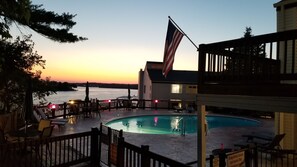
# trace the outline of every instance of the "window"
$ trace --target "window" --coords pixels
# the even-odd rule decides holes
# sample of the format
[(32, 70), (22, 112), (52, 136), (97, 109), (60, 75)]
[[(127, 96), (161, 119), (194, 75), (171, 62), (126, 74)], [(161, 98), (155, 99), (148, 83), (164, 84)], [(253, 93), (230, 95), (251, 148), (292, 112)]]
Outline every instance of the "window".
[(197, 94), (197, 86), (195, 85), (187, 85), (186, 88), (186, 93), (189, 94)]
[(179, 94), (177, 93), (182, 93), (182, 85), (178, 84), (172, 84), (171, 87), (171, 93), (176, 93)]

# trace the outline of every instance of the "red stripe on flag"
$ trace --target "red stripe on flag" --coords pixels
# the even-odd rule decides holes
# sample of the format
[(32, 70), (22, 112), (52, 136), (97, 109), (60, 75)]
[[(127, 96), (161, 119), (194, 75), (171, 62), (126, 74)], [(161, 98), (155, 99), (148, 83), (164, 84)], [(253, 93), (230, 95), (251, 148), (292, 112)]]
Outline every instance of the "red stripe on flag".
[(172, 68), (173, 66), (175, 53), (179, 44), (182, 39), (183, 35), (171, 22), (169, 19), (169, 21), (167, 33), (165, 45), (164, 55), (163, 64), (163, 68), (162, 72), (165, 77), (166, 77), (168, 73)]

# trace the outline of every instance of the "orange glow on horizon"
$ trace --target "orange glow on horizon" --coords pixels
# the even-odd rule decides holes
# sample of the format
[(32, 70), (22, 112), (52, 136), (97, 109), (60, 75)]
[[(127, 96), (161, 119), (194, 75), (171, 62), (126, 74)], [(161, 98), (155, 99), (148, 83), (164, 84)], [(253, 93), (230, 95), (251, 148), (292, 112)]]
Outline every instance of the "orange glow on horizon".
[(42, 78), (44, 79), (49, 76), (51, 81), (67, 82), (74, 83), (83, 83), (87, 81), (91, 82), (104, 83), (122, 83), (133, 84), (137, 84), (138, 80), (138, 73), (129, 74), (123, 73), (109, 73), (103, 72), (99, 73), (87, 71), (83, 71), (75, 70), (77, 71), (67, 70), (60, 71), (58, 70), (53, 70), (51, 71), (47, 70), (43, 70), (42, 74)]

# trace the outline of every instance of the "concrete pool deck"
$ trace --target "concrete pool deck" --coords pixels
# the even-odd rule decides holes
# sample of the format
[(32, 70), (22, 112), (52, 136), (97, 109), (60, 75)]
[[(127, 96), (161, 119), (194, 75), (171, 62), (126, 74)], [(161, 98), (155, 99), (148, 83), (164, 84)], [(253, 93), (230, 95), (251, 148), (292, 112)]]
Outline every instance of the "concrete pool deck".
[[(185, 136), (179, 135), (164, 135), (144, 134), (140, 134), (124, 132), (123, 136), (127, 142), (138, 146), (145, 145), (149, 145), (149, 149), (153, 152), (170, 158), (181, 162), (186, 163), (192, 162), (197, 160), (197, 138), (196, 134), (186, 134)], [(103, 124), (113, 119), (122, 117), (140, 115), (170, 114), (178, 114), (174, 111), (162, 110), (132, 110), (118, 109), (120, 110), (101, 111), (101, 119), (98, 113), (92, 113), (92, 116), (88, 118), (84, 118), (83, 116), (72, 117), (69, 121), (65, 126), (60, 128), (56, 127), (53, 132), (54, 136), (77, 133), (81, 132), (90, 131), (94, 127), (100, 127), (101, 121)], [(241, 136), (244, 134), (249, 134), (253, 133), (262, 134), (273, 134), (274, 130), (274, 123), (273, 119), (268, 119), (252, 118), (260, 121), (261, 125), (258, 127), (230, 127), (214, 128), (209, 130), (206, 137), (207, 158), (209, 154), (210, 156), (212, 150), (215, 149), (220, 148), (223, 143), (225, 148), (230, 148), (234, 149), (234, 144), (244, 140)]]

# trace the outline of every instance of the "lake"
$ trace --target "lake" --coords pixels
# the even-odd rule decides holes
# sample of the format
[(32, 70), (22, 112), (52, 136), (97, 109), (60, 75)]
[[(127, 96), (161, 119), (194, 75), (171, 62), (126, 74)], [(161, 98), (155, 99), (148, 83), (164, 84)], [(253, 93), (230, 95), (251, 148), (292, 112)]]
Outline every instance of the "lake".
[[(109, 99), (115, 99), (118, 97), (123, 96), (127, 96), (128, 94), (128, 89), (107, 88), (92, 87), (89, 87), (89, 98), (92, 99), (104, 100)], [(61, 104), (65, 102), (67, 102), (72, 99), (79, 99), (84, 100), (85, 96), (85, 87), (78, 87), (74, 89), (77, 91), (57, 91), (57, 93), (46, 97), (47, 102), (50, 102), (54, 104)], [(131, 96), (137, 96), (138, 94), (138, 90), (132, 89), (131, 90)], [(38, 100), (34, 99), (34, 104), (38, 104), (39, 102)]]

